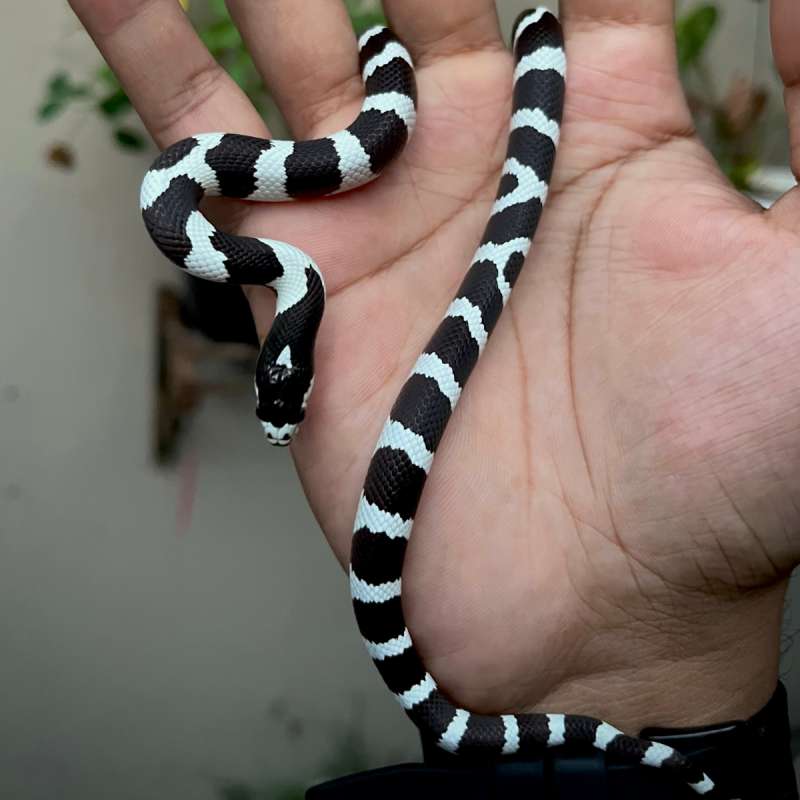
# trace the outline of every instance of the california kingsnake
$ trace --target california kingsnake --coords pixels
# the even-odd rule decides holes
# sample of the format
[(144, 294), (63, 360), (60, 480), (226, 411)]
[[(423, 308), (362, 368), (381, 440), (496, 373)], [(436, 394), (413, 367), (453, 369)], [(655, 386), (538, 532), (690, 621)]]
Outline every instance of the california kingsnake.
[[(401, 574), (414, 518), (437, 447), (466, 383), (497, 322), (526, 259), (546, 200), (559, 140), (565, 89), (566, 59), (560, 25), (545, 8), (522, 14), (513, 33), (516, 62), (510, 141), (499, 190), (488, 227), (464, 281), (432, 339), (414, 367), (391, 412), (373, 455), (357, 510), (351, 556), (350, 585), (356, 618), (369, 653), (388, 686), (425, 737), (448, 752), (479, 758), (510, 756), (566, 745), (590, 745), (624, 761), (657, 767), (676, 775), (700, 795), (714, 796), (715, 783), (681, 754), (666, 745), (634, 738), (599, 720), (577, 715), (541, 714), (482, 716), (454, 706), (440, 691), (416, 651), (405, 622), (401, 602)], [(343, 192), (370, 182), (403, 148), (413, 129), (416, 116), (416, 86), (410, 54), (387, 28), (373, 28), (358, 43), (367, 96), (361, 114), (349, 128), (325, 138), (306, 142), (271, 141), (230, 134), (204, 134), (179, 142), (164, 152), (146, 175), (141, 192), (142, 214), (151, 237), (168, 257), (191, 274), (214, 281), (273, 287), (278, 296), (275, 319), (259, 358), (256, 377), (257, 413), (271, 443), (287, 445), (303, 417), (313, 382), (313, 346), (324, 306), (324, 280), (311, 258), (290, 245), (269, 240), (237, 237), (217, 231), (197, 209), (204, 194), (274, 202)]]
[(351, 126), (330, 136), (311, 141), (291, 142), (220, 133), (202, 134), (180, 141), (166, 150), (154, 163), (142, 183), (140, 201), (144, 222), (153, 240), (168, 258), (195, 277), (223, 283), (270, 286), (278, 294), (275, 319), (260, 355), (256, 371), (257, 414), (270, 443), (286, 447), (303, 419), (314, 379), (313, 356), (315, 339), (325, 306), (325, 289), (321, 272), (312, 259), (300, 250), (284, 242), (235, 236), (216, 230), (198, 209), (203, 196), (222, 196), (256, 201), (279, 202), (346, 192), (374, 180), (407, 143), (416, 122), (416, 86), (410, 54), (387, 28), (367, 32), (360, 40), (360, 61), (367, 94), (360, 114)]

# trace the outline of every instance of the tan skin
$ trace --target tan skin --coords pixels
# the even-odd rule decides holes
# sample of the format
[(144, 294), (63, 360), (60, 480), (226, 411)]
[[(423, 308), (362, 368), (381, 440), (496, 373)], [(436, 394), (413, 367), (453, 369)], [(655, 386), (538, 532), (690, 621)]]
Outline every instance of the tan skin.
[[(768, 699), (777, 678), (779, 624), (787, 579), (800, 556), (800, 191), (794, 191), (765, 213), (731, 188), (695, 136), (676, 70), (670, 0), (564, 0), (563, 10), (570, 67), (565, 127), (551, 198), (532, 256), (442, 443), (417, 519), (404, 574), (404, 599), (409, 625), (429, 669), (456, 701), (481, 711), (555, 710), (594, 714), (634, 732), (646, 724), (699, 724), (752, 713)], [(238, 232), (283, 239), (306, 249), (322, 266), (329, 288), (329, 305), (318, 347), (318, 379), (308, 418), (292, 450), (310, 502), (338, 559), (347, 564), (353, 516), (371, 450), (399, 388), (463, 275), (487, 218), (504, 153), (513, 61), (501, 44), (492, 0), (385, 0), (386, 12), (419, 63), (420, 127), (402, 159), (376, 185), (334, 200), (282, 207), (225, 203), (227, 225)], [(70, 0), (74, 8), (121, 79), (160, 146), (196, 132), (219, 130), (267, 136), (263, 123), (238, 89), (215, 67), (174, 0)], [(297, 138), (329, 133), (353, 119), (360, 103), (355, 44), (341, 0), (228, 0), (253, 54)], [(794, 0), (772, 0), (774, 50), (787, 90), (796, 171), (800, 170), (800, 9)], [(261, 334), (269, 327), (274, 302), (267, 289), (248, 292)]]

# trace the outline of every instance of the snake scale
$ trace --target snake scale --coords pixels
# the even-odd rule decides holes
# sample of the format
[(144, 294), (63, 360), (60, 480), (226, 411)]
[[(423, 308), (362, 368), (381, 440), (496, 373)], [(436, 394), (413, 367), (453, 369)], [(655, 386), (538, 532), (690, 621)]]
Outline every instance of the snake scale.
[[(560, 24), (545, 8), (523, 13), (514, 30), (515, 71), (510, 139), (498, 195), (485, 233), (462, 284), (430, 342), (414, 366), (385, 424), (371, 461), (357, 511), (351, 552), (350, 585), (356, 619), (368, 651), (387, 685), (425, 737), (450, 753), (481, 759), (540, 753), (544, 748), (578, 745), (597, 747), (613, 758), (658, 768), (679, 778), (700, 796), (717, 796), (714, 782), (677, 751), (664, 744), (628, 736), (607, 723), (585, 716), (543, 713), (484, 716), (456, 707), (439, 688), (419, 657), (405, 623), (401, 600), (401, 574), (414, 518), (435, 453), (460, 396), (506, 304), (531, 246), (548, 192), (558, 146), (565, 94), (566, 57)], [(368, 30), (358, 41), (366, 96), (360, 115), (348, 128), (319, 140), (291, 142), (220, 133), (196, 135), (168, 147), (146, 174), (139, 197), (146, 228), (161, 251), (189, 274), (212, 281), (273, 287), (277, 295), (275, 319), (261, 351), (256, 370), (257, 413), (270, 443), (287, 446), (302, 421), (314, 380), (313, 350), (326, 299), (322, 273), (310, 257), (291, 245), (267, 239), (238, 237), (216, 230), (198, 208), (204, 196), (221, 196), (271, 202), (325, 196), (355, 189), (372, 181), (403, 149), (416, 123), (416, 85), (411, 55), (387, 27)]]

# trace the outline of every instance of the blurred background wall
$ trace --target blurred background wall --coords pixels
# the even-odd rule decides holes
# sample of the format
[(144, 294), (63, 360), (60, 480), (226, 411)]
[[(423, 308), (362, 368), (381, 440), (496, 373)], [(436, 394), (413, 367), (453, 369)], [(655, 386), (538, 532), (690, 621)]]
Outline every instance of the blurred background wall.
[[(250, 395), (212, 399), (195, 419), (175, 469), (157, 470), (149, 460), (155, 286), (176, 277), (147, 241), (137, 210), (137, 188), (150, 156), (120, 155), (101, 125), (88, 121), (79, 134), (67, 124), (37, 128), (33, 116), (47, 77), (65, 56), (94, 64), (97, 57), (63, 2), (28, 0), (14, 5), (14, 31), (6, 29), (0, 74), (4, 110), (0, 136), (0, 185), (3, 289), (0, 295), (0, 765), (0, 797), (20, 800), (171, 797), (213, 800), (225, 781), (264, 785), (326, 772), (326, 762), (370, 764), (416, 756), (416, 736), (381, 684), (355, 633), (345, 581), (309, 513), (286, 454), (268, 448), (253, 434)], [(714, 62), (723, 74), (753, 65), (740, 63), (743, 51), (769, 79), (770, 67), (751, 0), (726, 0), (726, 25), (714, 46)], [(45, 164), (44, 150), (58, 136), (73, 140), (79, 168), (70, 174)], [(784, 667), (792, 688), (795, 719), (800, 723), (800, 687), (790, 650)], [(506, 29), (525, 2), (500, 0)]]

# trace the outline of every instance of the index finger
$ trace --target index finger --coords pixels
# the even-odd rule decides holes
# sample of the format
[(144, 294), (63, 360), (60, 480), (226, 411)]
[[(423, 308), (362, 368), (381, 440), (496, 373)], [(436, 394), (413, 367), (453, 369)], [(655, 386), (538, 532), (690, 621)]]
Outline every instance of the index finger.
[(257, 136), (267, 135), (266, 126), (244, 93), (216, 62), (198, 37), (177, 0), (70, 0), (70, 4), (122, 84), (145, 125), (161, 148), (191, 135), (220, 130)]

